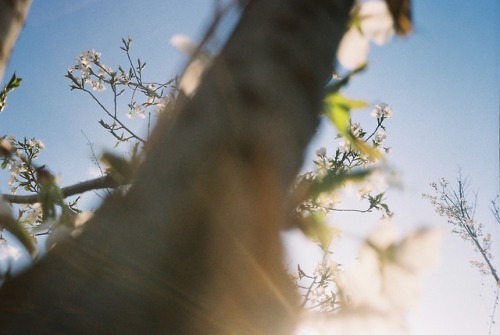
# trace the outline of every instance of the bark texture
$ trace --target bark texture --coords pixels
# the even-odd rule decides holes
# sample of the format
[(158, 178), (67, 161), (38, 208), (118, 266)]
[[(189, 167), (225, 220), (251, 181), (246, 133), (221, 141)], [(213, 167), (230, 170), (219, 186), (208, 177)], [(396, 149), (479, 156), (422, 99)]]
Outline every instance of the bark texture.
[(29, 9), (31, 4), (31, 0), (0, 0), (0, 82), (2, 81), (7, 63), (18, 35), (23, 26)]
[(287, 194), (301, 165), (304, 149), (315, 131), (321, 106), (323, 88), (330, 76), (336, 48), (345, 30), (352, 0), (253, 0), (247, 5), (240, 23), (225, 47), (205, 75), (196, 94), (184, 102), (173, 124), (161, 119), (153, 134), (144, 164), (127, 196), (109, 198), (79, 238), (58, 246), (32, 270), (7, 284), (0, 292), (0, 334), (44, 333), (59, 334), (291, 334), (297, 313), (295, 295), (284, 270), (280, 234), (288, 215)]

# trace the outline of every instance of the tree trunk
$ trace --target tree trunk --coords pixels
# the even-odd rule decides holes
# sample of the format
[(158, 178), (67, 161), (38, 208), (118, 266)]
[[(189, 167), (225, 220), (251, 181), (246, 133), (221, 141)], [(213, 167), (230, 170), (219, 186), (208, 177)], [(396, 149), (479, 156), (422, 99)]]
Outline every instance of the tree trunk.
[(0, 82), (2, 81), (7, 63), (12, 50), (19, 33), (22, 28), (29, 9), (31, 4), (31, 0), (0, 0)]
[(205, 75), (196, 94), (183, 103), (173, 124), (165, 118), (160, 119), (149, 144), (146, 161), (138, 174), (134, 185), (125, 197), (114, 196), (108, 199), (78, 239), (59, 245), (31, 271), (8, 283), (0, 292), (0, 330), (1, 334), (42, 333), (80, 334), (98, 333), (121, 334), (291, 334), (297, 314), (295, 292), (284, 271), (280, 233), (290, 211), (286, 198), (302, 163), (302, 155), (317, 126), (324, 85), (331, 76), (336, 48), (346, 28), (352, 0), (252, 0), (247, 6), (240, 22), (229, 41)]

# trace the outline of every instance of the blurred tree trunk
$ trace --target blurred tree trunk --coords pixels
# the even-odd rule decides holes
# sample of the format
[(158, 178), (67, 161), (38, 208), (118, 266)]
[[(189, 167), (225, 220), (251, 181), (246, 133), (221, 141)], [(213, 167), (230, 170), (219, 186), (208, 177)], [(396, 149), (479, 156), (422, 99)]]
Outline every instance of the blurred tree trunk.
[(2, 81), (9, 57), (19, 33), (22, 28), (31, 4), (31, 0), (0, 0), (0, 82)]
[(287, 195), (302, 163), (302, 155), (317, 126), (324, 85), (330, 79), (337, 46), (346, 28), (352, 0), (252, 0), (247, 6), (240, 22), (227, 44), (205, 75), (196, 94), (183, 103), (174, 122), (160, 119), (148, 147), (146, 161), (138, 174), (134, 185), (126, 196), (109, 198), (79, 238), (58, 246), (32, 270), (5, 285), (0, 292), (0, 334), (36, 333), (87, 334), (92, 333), (137, 334), (292, 334), (297, 310), (294, 290), (284, 270), (280, 233), (289, 213)]

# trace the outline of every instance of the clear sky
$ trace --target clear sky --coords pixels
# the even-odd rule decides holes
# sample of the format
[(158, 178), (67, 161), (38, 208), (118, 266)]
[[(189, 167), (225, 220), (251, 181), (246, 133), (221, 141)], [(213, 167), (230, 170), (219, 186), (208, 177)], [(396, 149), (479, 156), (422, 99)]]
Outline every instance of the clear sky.
[[(453, 181), (460, 166), (478, 193), (477, 217), (493, 235), (493, 251), (500, 257), (500, 226), (494, 226), (489, 210), (489, 203), (499, 191), (499, 37), (500, 8), (497, 0), (460, 1), (443, 0), (439, 1), (414, 1), (415, 32), (409, 39), (396, 39), (384, 47), (372, 47), (367, 71), (355, 78), (345, 92), (348, 96), (374, 102), (387, 102), (393, 107), (394, 115), (387, 123), (388, 141), (393, 149), (388, 162), (399, 174), (402, 188), (388, 193), (388, 203), (396, 213), (395, 221), (405, 231), (422, 224), (441, 226), (449, 231), (444, 218), (437, 216), (427, 202), (421, 199), (422, 192), (430, 192), (429, 183), (443, 176)], [(39, 159), (62, 178), (62, 186), (94, 177), (95, 169), (90, 160), (90, 149), (83, 133), (95, 143), (96, 149), (111, 148), (115, 141), (96, 123), (104, 115), (90, 99), (81, 92), (70, 92), (67, 79), (63, 76), (82, 50), (94, 49), (103, 53), (102, 62), (115, 68), (127, 61), (119, 48), (122, 37), (131, 36), (134, 40), (132, 54), (147, 61), (146, 76), (153, 80), (166, 80), (179, 72), (184, 61), (182, 55), (169, 44), (170, 37), (179, 32), (198, 39), (213, 13), (213, 2), (208, 0), (164, 1), (57, 0), (43, 1), (35, 0), (6, 72), (4, 82), (15, 71), (23, 80), (22, 87), (10, 95), (7, 108), (0, 116), (0, 135), (12, 134), (18, 137), (36, 137), (42, 140), (47, 148)], [(444, 242), (441, 266), (426, 276), (421, 307), (410, 319), (415, 334), (458, 335), (487, 334), (489, 317), (493, 306), (492, 278), (480, 276), (468, 263), (477, 257), (459, 237), (447, 234)], [(376, 216), (361, 216), (343, 225), (348, 233), (362, 236), (374, 226)], [(335, 133), (325, 124), (310, 148), (324, 146), (333, 151)], [(354, 256), (353, 238), (345, 237), (338, 247)], [(0, 191), (8, 192), (6, 170), (0, 177)], [(364, 123), (370, 120), (368, 110), (355, 115)], [(500, 334), (500, 324), (493, 333)], [(90, 207), (90, 199), (83, 203)]]

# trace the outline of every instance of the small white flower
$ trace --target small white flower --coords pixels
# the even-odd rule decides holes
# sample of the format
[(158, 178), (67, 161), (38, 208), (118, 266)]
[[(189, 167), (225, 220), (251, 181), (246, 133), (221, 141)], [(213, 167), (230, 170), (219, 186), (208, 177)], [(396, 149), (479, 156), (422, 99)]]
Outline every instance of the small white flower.
[(97, 73), (100, 78), (104, 78), (106, 76), (107, 72), (102, 68), (101, 67), (98, 71), (98, 73)]
[(91, 83), (92, 88), (94, 91), (101, 92), (105, 90), (106, 88), (101, 80), (92, 80)]
[(351, 150), (349, 142), (346, 139), (342, 139), (339, 144), (338, 146), (340, 151), (343, 152), (347, 152)]
[(36, 147), (40, 149), (44, 149), (45, 147), (45, 146), (41, 140), (37, 139), (29, 139), (27, 143), (29, 147), (33, 148)]
[(359, 199), (363, 199), (367, 197), (373, 190), (374, 189), (370, 186), (372, 185), (363, 185), (358, 191), (358, 195)]
[(44, 149), (45, 149), (45, 145), (44, 144), (41, 140), (37, 139), (35, 141), (37, 146), (39, 147), (37, 148)]
[(327, 151), (325, 147), (321, 147), (320, 149), (316, 150), (316, 155), (319, 157), (325, 157), (327, 153)]
[(145, 118), (145, 113), (143, 107), (135, 102), (128, 104), (128, 105), (130, 109), (130, 111), (131, 112), (127, 113), (127, 116), (130, 120), (133, 116), (137, 116), (141, 118)]
[(360, 137), (361, 132), (362, 130), (361, 126), (359, 122), (356, 122), (351, 125), (351, 131), (352, 135), (356, 137)]
[(386, 139), (387, 133), (382, 130), (380, 130), (376, 132), (375, 139), (374, 138), (375, 143), (380, 144)]
[(379, 103), (381, 104), (377, 104), (371, 114), (371, 116), (376, 118), (378, 119), (383, 118), (387, 118), (391, 117), (393, 113), (392, 109), (388, 104), (384, 103)]
[(444, 178), (440, 178), (439, 180), (440, 184), (443, 188), (445, 187), (449, 184), (447, 180)]

